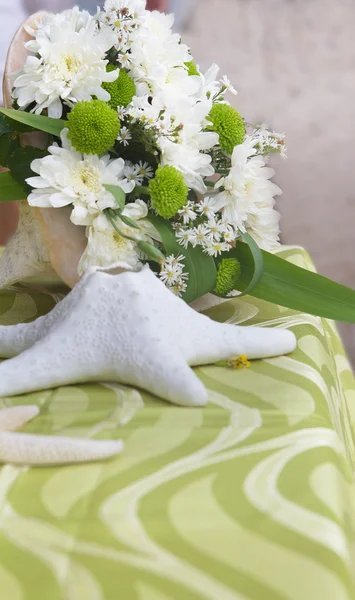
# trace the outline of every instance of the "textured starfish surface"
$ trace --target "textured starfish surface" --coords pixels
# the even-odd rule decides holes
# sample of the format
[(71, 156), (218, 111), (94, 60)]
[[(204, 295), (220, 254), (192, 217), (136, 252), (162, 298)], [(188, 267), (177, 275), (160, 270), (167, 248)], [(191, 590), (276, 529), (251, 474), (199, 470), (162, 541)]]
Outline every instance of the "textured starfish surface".
[(8, 463), (20, 465), (31, 465), (38, 466), (55, 465), (87, 462), (109, 458), (120, 453), (123, 449), (123, 443), (119, 441), (101, 441), (83, 440), (61, 437), (39, 436), (21, 433), (15, 431), (35, 418), (40, 412), (37, 406), (20, 406), (0, 410), (0, 463)]
[(250, 359), (276, 356), (292, 352), (296, 345), (295, 335), (286, 330), (236, 326), (218, 323), (196, 312), (183, 301), (172, 294), (146, 266), (141, 272), (95, 271), (87, 274), (52, 312), (32, 323), (0, 328), (0, 357), (14, 357), (0, 365), (0, 396), (15, 395), (68, 384), (92, 381), (112, 381), (127, 384), (144, 389), (166, 400), (179, 405), (201, 406), (207, 402), (207, 391), (190, 367), (208, 364), (246, 354)]

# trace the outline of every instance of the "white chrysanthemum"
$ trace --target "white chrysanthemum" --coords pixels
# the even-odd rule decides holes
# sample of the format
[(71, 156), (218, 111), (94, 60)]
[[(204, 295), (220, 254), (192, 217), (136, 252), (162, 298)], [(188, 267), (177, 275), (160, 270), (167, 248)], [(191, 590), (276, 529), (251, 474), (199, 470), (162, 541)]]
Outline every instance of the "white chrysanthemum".
[(100, 157), (96, 155), (84, 155), (76, 151), (71, 145), (67, 137), (68, 130), (64, 129), (61, 135), (62, 147), (55, 144), (48, 148), (49, 155), (41, 159), (37, 159), (32, 162), (31, 168), (38, 176), (27, 179), (27, 183), (34, 188), (28, 199), (30, 206), (59, 208), (73, 203), (73, 210), (71, 214), (71, 221), (77, 225), (90, 225), (98, 213), (109, 207), (116, 208), (116, 202), (112, 194), (108, 192), (104, 186), (105, 184), (119, 186), (127, 193), (131, 192), (134, 188), (134, 182), (128, 182), (124, 175), (125, 163), (122, 158), (111, 160), (108, 154)]
[(211, 156), (206, 152), (218, 144), (218, 134), (211, 132), (207, 132), (203, 131), (206, 123), (206, 118), (210, 111), (212, 104), (208, 100), (197, 102), (193, 101), (187, 102), (188, 98), (181, 102), (179, 107), (174, 108), (176, 123), (181, 125), (177, 140), (171, 138), (163, 134), (158, 140), (158, 144), (162, 153), (161, 162), (163, 165), (167, 164), (173, 166), (182, 172), (186, 183), (189, 187), (202, 194), (206, 193), (206, 187), (203, 178), (212, 176), (215, 172), (211, 163), (212, 161)]
[(261, 244), (265, 248), (277, 243), (278, 237), (278, 215), (274, 209), (274, 196), (282, 193), (279, 187), (270, 181), (275, 171), (267, 167), (265, 159), (261, 156), (256, 156), (256, 151), (253, 145), (254, 141), (248, 138), (245, 142), (235, 148), (232, 157), (232, 165), (229, 175), (219, 181), (216, 187), (218, 189), (222, 188), (222, 191), (213, 198), (212, 203), (214, 210), (222, 212), (224, 220), (241, 232), (247, 232), (259, 240), (263, 238), (266, 242)]
[[(88, 245), (81, 259), (79, 266), (79, 275), (83, 274), (92, 267), (107, 267), (116, 263), (124, 263), (135, 269), (139, 268), (142, 264), (141, 260), (142, 256), (137, 247), (135, 242), (119, 234), (103, 212), (93, 222), (91, 226), (87, 228)], [(117, 217), (116, 222), (117, 228), (125, 235), (133, 238), (139, 241), (146, 241), (152, 243), (153, 239), (159, 239), (157, 232), (146, 219), (148, 212), (147, 206), (141, 199), (126, 205), (122, 213), (125, 216), (136, 222), (140, 229), (136, 229), (129, 227)]]
[(31, 110), (39, 114), (46, 108), (50, 117), (58, 118), (62, 117), (63, 103), (72, 107), (77, 101), (90, 100), (94, 96), (105, 101), (110, 101), (110, 94), (102, 88), (102, 83), (116, 80), (119, 70), (106, 72), (108, 62), (105, 58), (107, 51), (115, 44), (115, 35), (109, 27), (98, 29), (96, 20), (88, 14), (76, 8), (61, 15), (46, 15), (38, 30), (31, 30), (35, 38), (26, 44), (27, 49), (34, 54), (27, 57), (22, 73), (14, 80), (13, 97), (21, 109), (25, 109), (33, 104), (36, 105)]
[[(184, 64), (190, 60), (189, 46), (181, 43), (180, 35), (172, 33), (173, 16), (160, 13), (156, 11), (151, 13), (147, 11), (140, 27), (132, 37), (130, 64), (126, 67), (130, 69), (130, 75), (135, 81), (138, 96), (143, 96), (147, 94), (155, 96), (163, 90), (168, 83), (174, 88), (181, 84), (182, 76), (185, 83), (184, 95), (188, 95), (190, 86), (197, 88), (193, 78), (189, 78)], [(178, 79), (180, 83), (176, 83)]]
[(257, 212), (248, 216), (247, 231), (260, 247), (264, 250), (271, 252), (275, 251), (279, 247), (280, 221), (280, 215), (274, 208), (274, 200), (270, 197), (269, 202), (265, 202), (257, 205)]

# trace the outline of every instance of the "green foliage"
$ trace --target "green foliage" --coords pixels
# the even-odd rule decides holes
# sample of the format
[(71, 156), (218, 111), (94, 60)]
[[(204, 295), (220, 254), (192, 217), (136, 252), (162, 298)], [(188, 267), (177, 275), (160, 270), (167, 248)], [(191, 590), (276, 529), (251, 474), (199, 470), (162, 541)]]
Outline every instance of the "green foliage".
[(126, 195), (124, 191), (121, 187), (107, 184), (103, 186), (105, 187), (105, 189), (113, 195), (116, 201), (117, 205), (117, 206), (121, 211), (124, 208)]
[(258, 286), (263, 276), (264, 264), (263, 253), (253, 239), (249, 234), (243, 234), (240, 241), (237, 240), (235, 248), (222, 254), (222, 258), (230, 259), (233, 258), (237, 259), (240, 265), (240, 272), (237, 289), (243, 295), (252, 294), (253, 290)]
[(2, 172), (0, 175), (0, 202), (20, 201), (25, 199), (27, 195), (27, 192), (24, 186), (18, 183), (12, 176), (10, 172)]
[(38, 148), (30, 146), (28, 146), (21, 148), (17, 148), (10, 157), (8, 163), (13, 178), (19, 183), (23, 185), (24, 189), (28, 192), (31, 188), (26, 183), (26, 179), (36, 175), (31, 168), (31, 164), (33, 160), (42, 158), (48, 154), (47, 150), (42, 150)]
[(42, 131), (53, 135), (59, 137), (63, 128), (67, 126), (67, 122), (63, 120), (51, 118), (46, 116), (33, 114), (18, 110), (2, 108), (0, 108), (0, 113), (14, 121), (32, 128), (32, 130)]
[(9, 160), (14, 151), (20, 147), (19, 137), (11, 133), (4, 133), (0, 135), (0, 166), (8, 168), (9, 166)]
[[(260, 281), (249, 293), (253, 296), (272, 303), (310, 314), (349, 323), (355, 323), (355, 290), (332, 281), (320, 275), (299, 267), (277, 256), (261, 250), (264, 264), (264, 271)], [(241, 264), (241, 278), (238, 283), (239, 289), (247, 292), (248, 281), (243, 276), (243, 270), (247, 271), (252, 261), (250, 248), (245, 244), (237, 244), (238, 251), (236, 255)]]
[(0, 114), (0, 135), (6, 134), (11, 132), (11, 129), (8, 122), (3, 114)]
[(138, 249), (142, 252), (144, 253), (148, 260), (150, 260), (161, 265), (163, 264), (165, 259), (165, 255), (156, 247), (149, 243), (144, 241), (139, 241), (137, 244)]
[(200, 74), (197, 68), (196, 63), (192, 60), (190, 61), (185, 63), (186, 68), (187, 67), (189, 76), (200, 76)]

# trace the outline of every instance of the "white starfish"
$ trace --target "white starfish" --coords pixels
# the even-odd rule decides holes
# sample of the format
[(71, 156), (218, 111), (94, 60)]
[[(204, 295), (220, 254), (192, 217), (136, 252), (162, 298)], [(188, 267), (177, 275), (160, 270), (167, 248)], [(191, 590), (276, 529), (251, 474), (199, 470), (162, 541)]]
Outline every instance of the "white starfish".
[(212, 363), (245, 354), (251, 359), (275, 356), (291, 352), (296, 346), (295, 336), (287, 330), (235, 326), (217, 323), (198, 313), (170, 292), (146, 266), (141, 272), (121, 272), (120, 268), (107, 272), (97, 270), (87, 274), (52, 312), (32, 323), (0, 328), (0, 356), (14, 358), (0, 364), (0, 396), (16, 395), (66, 384), (94, 381), (114, 381), (142, 388), (162, 398), (179, 405), (201, 406), (207, 402), (207, 392), (202, 383), (189, 367)]
[(20, 406), (0, 410), (0, 463), (9, 463), (19, 465), (34, 465), (39, 466), (86, 462), (105, 459), (118, 454), (123, 450), (123, 443), (119, 441), (101, 441), (83, 440), (59, 437), (39, 436), (13, 432), (36, 417), (40, 412), (37, 406)]

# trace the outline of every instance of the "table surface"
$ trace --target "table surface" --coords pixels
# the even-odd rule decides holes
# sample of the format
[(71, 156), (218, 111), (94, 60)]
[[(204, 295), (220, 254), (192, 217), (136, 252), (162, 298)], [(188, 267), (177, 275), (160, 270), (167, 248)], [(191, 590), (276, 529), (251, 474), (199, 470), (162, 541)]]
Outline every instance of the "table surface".
[[(0, 400), (0, 407), (29, 403), (40, 405), (41, 415), (25, 429), (30, 432), (108, 439), (123, 438), (127, 446), (123, 455), (109, 462), (70, 467), (33, 469), (5, 466), (0, 471), (0, 600), (352, 600), (355, 596), (353, 573), (355, 564), (354, 445), (355, 383), (334, 323), (247, 297), (233, 300), (207, 311), (210, 316), (219, 321), (291, 328), (298, 336), (298, 348), (291, 356), (253, 362), (250, 369), (235, 371), (213, 366), (196, 370), (210, 392), (207, 409), (187, 409), (171, 406), (146, 394), (118, 385), (82, 385)], [(0, 295), (0, 323), (6, 325), (30, 320), (46, 312), (62, 297), (59, 288), (19, 286)], [(301, 266), (313, 268), (304, 250), (285, 248), (282, 256)]]

